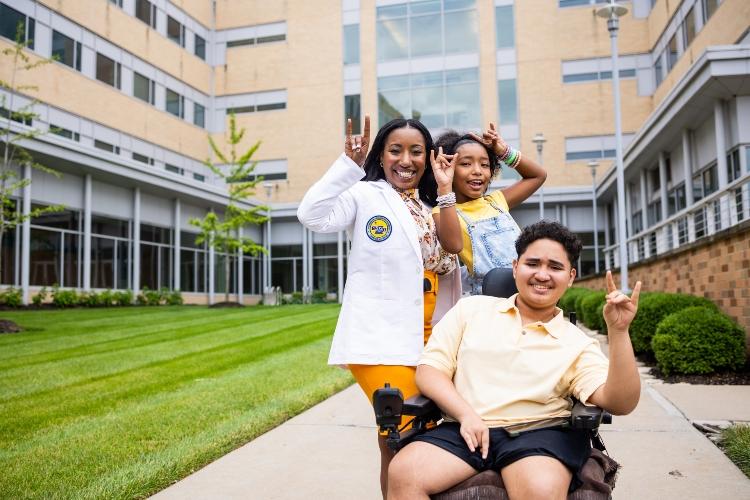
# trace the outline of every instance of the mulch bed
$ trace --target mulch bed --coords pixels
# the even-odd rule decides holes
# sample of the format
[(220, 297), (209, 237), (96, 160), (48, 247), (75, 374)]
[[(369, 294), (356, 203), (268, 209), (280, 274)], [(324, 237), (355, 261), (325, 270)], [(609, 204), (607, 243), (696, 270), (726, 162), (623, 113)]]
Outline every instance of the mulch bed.
[(22, 328), (18, 326), (15, 322), (8, 320), (0, 319), (0, 334), (11, 333), (17, 333), (22, 331)]
[(209, 306), (211, 308), (231, 308), (246, 307), (242, 304), (237, 302), (229, 301), (222, 301)]
[(667, 383), (684, 383), (700, 385), (750, 385), (750, 358), (742, 369), (735, 372), (726, 371), (709, 374), (694, 374), (690, 375), (680, 374), (676, 374), (664, 375), (656, 365), (653, 355), (649, 356), (643, 355), (636, 355), (637, 359), (651, 368), (649, 374)]

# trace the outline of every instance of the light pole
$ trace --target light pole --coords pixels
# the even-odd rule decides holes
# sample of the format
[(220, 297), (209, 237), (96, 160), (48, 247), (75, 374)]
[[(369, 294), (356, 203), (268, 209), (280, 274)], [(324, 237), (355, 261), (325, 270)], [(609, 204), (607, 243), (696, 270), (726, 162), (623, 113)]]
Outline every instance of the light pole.
[[(266, 269), (264, 275), (264, 293), (270, 293), (271, 281), (271, 266), (272, 268), (271, 259), (272, 258), (271, 251), (271, 247), (272, 243), (271, 238), (271, 209), (269, 205), (267, 213), (268, 217), (267, 224), (267, 239)], [(266, 193), (267, 199), (270, 202), (275, 186), (275, 184), (267, 181), (263, 183), (263, 187)]]
[(598, 274), (600, 270), (599, 262), (598, 234), (597, 211), (596, 177), (596, 170), (599, 164), (596, 160), (592, 160), (587, 163), (590, 168), (592, 177), (592, 189), (593, 211), (594, 246), (595, 264), (595, 272)]
[[(534, 135), (532, 142), (536, 143), (537, 155), (537, 159), (540, 166), (543, 166), (543, 158), (542, 156), (543, 146), (546, 140), (543, 133), (539, 132)], [(540, 200), (539, 204), (540, 220), (544, 219), (544, 197), (543, 186), (540, 186), (539, 191)]]
[(596, 10), (597, 16), (607, 19), (607, 25), (611, 40), (612, 78), (615, 118), (616, 160), (616, 188), (618, 200), (618, 244), (620, 271), (620, 288), (624, 291), (629, 291), (628, 278), (627, 243), (625, 203), (624, 168), (623, 161), (619, 75), (617, 35), (619, 28), (619, 18), (628, 12), (627, 8), (618, 4), (613, 0)]

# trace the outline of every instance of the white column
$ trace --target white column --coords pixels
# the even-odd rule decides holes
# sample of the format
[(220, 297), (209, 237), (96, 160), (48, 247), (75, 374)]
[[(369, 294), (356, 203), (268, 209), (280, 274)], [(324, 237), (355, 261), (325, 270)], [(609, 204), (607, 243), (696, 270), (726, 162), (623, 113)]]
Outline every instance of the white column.
[[(726, 143), (724, 102), (718, 98), (714, 104), (714, 111), (717, 161), (718, 187), (720, 191), (725, 189), (728, 183), (727, 164), (726, 154), (727, 150)], [(721, 196), (719, 205), (721, 225), (722, 229), (726, 229), (729, 225), (729, 197), (726, 195)]]
[(309, 264), (307, 238), (308, 240), (308, 231), (306, 227), (302, 226), (302, 285), (303, 301), (306, 296), (309, 284), (308, 281), (308, 268)]
[(181, 244), (181, 202), (179, 198), (176, 198), (174, 204), (174, 246), (173, 269), (173, 290), (181, 290), (181, 250), (180, 252)]
[(308, 261), (307, 274), (307, 282), (309, 289), (310, 297), (312, 297), (312, 293), (314, 288), (314, 278), (313, 280), (314, 272), (314, 233), (311, 231), (309, 231), (307, 241), (308, 246), (307, 253)]
[(92, 178), (90, 174), (86, 174), (84, 178), (83, 223), (83, 254), (82, 259), (83, 273), (83, 290), (88, 292), (91, 288), (91, 233), (92, 205)]
[(342, 303), (343, 298), (344, 284), (344, 236), (344, 232), (340, 230), (337, 234), (337, 274), (338, 282), (337, 287), (338, 303)]
[[(237, 253), (237, 299), (238, 303), (243, 304), (244, 288), (244, 250), (240, 247)], [(239, 239), (242, 240), (244, 231), (243, 232), (243, 227), (239, 227), (237, 233)]]
[(215, 300), (215, 251), (213, 245), (209, 245), (208, 248), (208, 301), (210, 305), (214, 304)]
[[(21, 277), (22, 303), (27, 306), (29, 302), (30, 259), (30, 225), (31, 221), (28, 216), (22, 223), (21, 238), (21, 247), (22, 251), (21, 256)], [(31, 211), (31, 190), (32, 170), (31, 165), (27, 164), (23, 166), (24, 178), (27, 182), (22, 191), (23, 200), (22, 201), (22, 215), (28, 215)]]
[(140, 188), (136, 187), (134, 190), (134, 197), (133, 201), (134, 205), (133, 228), (132, 263), (132, 286), (135, 295), (137, 295), (140, 288), (140, 213), (141, 198), (140, 193)]
[[(642, 225), (645, 230), (648, 225), (648, 219), (647, 212), (648, 208), (647, 199), (647, 170), (642, 170), (640, 174), (641, 212)], [(644, 258), (648, 258), (650, 255), (650, 250), (647, 242), (648, 236), (642, 238), (642, 243), (644, 247)]]
[(264, 279), (265, 287), (263, 288), (268, 288), (272, 286), (272, 238), (271, 215), (269, 211), (269, 217), (266, 223), (266, 246), (267, 250), (266, 261), (266, 267), (264, 275)]

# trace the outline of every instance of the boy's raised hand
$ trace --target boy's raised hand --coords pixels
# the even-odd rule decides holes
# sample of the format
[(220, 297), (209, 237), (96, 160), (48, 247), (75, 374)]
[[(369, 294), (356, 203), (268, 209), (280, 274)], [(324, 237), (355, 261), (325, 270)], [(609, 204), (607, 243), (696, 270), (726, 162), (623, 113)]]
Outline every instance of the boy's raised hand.
[(637, 282), (632, 292), (630, 297), (616, 288), (611, 271), (607, 271), (606, 282), (607, 280), (607, 294), (605, 298), (606, 302), (603, 311), (603, 315), (607, 325), (608, 333), (618, 333), (627, 332), (630, 325), (636, 315), (641, 287), (641, 281)]

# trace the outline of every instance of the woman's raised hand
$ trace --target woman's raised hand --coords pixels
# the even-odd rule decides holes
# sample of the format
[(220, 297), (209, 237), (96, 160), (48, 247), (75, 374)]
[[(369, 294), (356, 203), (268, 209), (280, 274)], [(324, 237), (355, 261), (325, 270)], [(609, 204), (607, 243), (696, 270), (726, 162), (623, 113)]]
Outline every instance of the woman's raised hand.
[(470, 134), (474, 139), (484, 144), (499, 156), (506, 152), (507, 145), (500, 136), (495, 126), (494, 122), (490, 122), (488, 129), (484, 131), (481, 137), (473, 133)]
[(436, 182), (438, 186), (438, 195), (446, 194), (452, 191), (452, 184), (455, 168), (455, 161), (456, 155), (448, 155), (443, 153), (442, 147), (440, 147), (436, 157), (434, 149), (430, 151), (430, 160)]
[(363, 166), (368, 152), (370, 137), (370, 126), (369, 115), (365, 115), (364, 122), (364, 127), (363, 134), (352, 136), (352, 120), (347, 118), (346, 132), (345, 147), (344, 149), (347, 156), (361, 167)]

